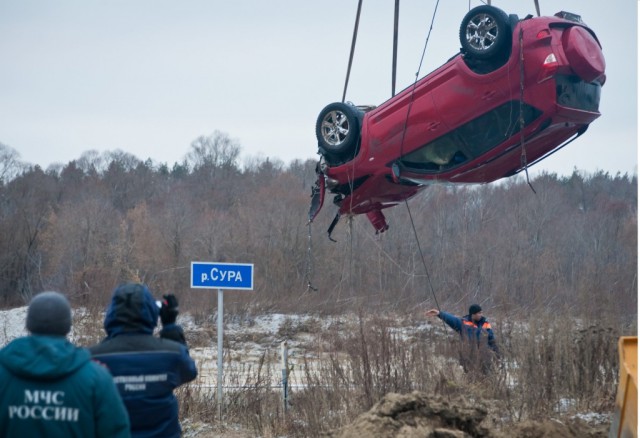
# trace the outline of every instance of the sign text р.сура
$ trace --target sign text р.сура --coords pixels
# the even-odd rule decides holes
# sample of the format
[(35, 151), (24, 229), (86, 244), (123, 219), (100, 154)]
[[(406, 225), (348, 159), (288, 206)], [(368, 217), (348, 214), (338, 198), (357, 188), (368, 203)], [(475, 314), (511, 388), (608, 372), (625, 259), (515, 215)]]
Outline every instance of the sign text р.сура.
[(225, 263), (191, 262), (191, 288), (223, 289), (226, 290), (253, 290), (253, 264)]

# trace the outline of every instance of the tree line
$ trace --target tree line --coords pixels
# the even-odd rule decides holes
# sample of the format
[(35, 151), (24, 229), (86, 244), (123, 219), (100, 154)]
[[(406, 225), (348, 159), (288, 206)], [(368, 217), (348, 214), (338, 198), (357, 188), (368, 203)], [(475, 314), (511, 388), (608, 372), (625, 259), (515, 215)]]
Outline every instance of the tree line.
[(240, 166), (241, 146), (224, 133), (218, 132), (195, 139), (183, 162), (170, 165), (141, 160), (126, 152), (85, 152), (79, 159), (45, 169), (20, 163), (16, 152), (0, 143), (0, 308), (24, 305), (37, 291), (60, 290), (78, 305), (106, 305), (115, 285), (131, 279), (147, 283), (153, 291), (177, 293), (183, 305), (195, 312), (209, 313), (215, 305), (211, 293), (191, 291), (189, 277), (191, 261), (255, 263), (254, 291), (237, 293), (230, 297), (232, 311), (291, 311), (336, 312), (363, 307), (401, 311), (438, 306), (460, 312), (472, 301), (506, 315), (515, 315), (525, 310), (596, 317), (614, 314), (635, 321), (637, 305), (637, 175), (574, 172), (569, 177), (543, 173), (532, 180), (533, 191), (519, 175), (490, 185), (455, 187), (431, 186), (407, 202), (384, 211), (391, 229), (377, 236), (365, 217), (343, 218), (332, 235), (337, 242), (329, 241), (326, 231), (335, 211), (330, 198), (312, 225), (307, 224), (311, 187), (315, 179), (315, 160), (284, 162), (257, 158)]

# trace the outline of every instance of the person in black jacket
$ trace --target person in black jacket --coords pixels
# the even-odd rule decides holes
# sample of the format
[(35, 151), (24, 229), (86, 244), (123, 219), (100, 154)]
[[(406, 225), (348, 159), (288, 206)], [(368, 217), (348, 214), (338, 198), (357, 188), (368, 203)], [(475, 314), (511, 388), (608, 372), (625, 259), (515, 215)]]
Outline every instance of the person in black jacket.
[[(165, 438), (180, 437), (181, 431), (178, 416), (178, 403), (172, 389), (197, 378), (197, 371), (194, 360), (190, 357), (182, 329), (176, 322), (178, 311), (178, 303), (176, 297), (172, 295), (164, 296), (159, 308), (146, 285), (135, 283), (127, 283), (116, 288), (105, 317), (104, 326), (107, 336), (103, 341), (89, 349), (94, 359), (105, 365), (112, 374), (130, 417), (132, 437), (161, 437)], [(159, 315), (163, 326), (159, 337), (152, 336), (157, 324)]]

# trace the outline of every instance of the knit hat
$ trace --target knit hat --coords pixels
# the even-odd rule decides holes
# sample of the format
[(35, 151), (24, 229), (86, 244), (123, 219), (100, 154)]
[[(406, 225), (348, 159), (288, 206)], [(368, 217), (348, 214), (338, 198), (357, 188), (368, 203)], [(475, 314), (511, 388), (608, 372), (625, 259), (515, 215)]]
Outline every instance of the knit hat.
[(469, 315), (472, 315), (482, 311), (482, 309), (479, 304), (474, 304), (469, 307)]
[(28, 308), (26, 322), (26, 329), (33, 334), (60, 336), (66, 336), (69, 332), (71, 328), (71, 308), (69, 303), (65, 296), (57, 292), (44, 292), (35, 296), (31, 301)]

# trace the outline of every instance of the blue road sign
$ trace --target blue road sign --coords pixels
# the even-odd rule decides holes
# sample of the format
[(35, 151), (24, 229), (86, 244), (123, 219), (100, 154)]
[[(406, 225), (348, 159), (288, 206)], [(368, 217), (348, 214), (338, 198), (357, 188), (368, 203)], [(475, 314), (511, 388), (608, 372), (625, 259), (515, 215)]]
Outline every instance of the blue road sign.
[(221, 263), (197, 262), (191, 262), (191, 288), (224, 289), (253, 290), (253, 264)]

